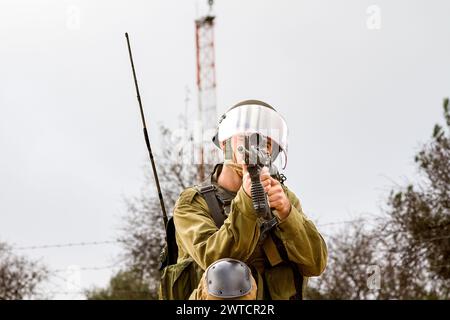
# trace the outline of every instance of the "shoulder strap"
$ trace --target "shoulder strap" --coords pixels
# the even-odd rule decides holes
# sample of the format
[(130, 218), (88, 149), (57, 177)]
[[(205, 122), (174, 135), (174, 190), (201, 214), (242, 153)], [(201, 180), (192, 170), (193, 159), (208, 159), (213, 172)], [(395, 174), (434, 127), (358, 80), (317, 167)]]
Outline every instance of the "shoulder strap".
[(299, 270), (297, 264), (289, 260), (288, 254), (286, 249), (281, 239), (279, 239), (274, 233), (272, 238), (275, 244), (282, 259), (290, 266), (293, 273), (294, 280), (294, 284), (296, 289), (296, 293), (288, 299), (291, 300), (302, 300), (303, 298), (303, 277)]
[(212, 184), (207, 184), (198, 187), (200, 193), (204, 198), (208, 205), (211, 216), (213, 219), (217, 227), (220, 228), (223, 224), (225, 220), (225, 216), (222, 212), (222, 208), (220, 207), (218, 199), (217, 199), (215, 191), (216, 191), (216, 186)]
[[(164, 269), (166, 266), (174, 264), (177, 262), (178, 254), (178, 250), (175, 233), (175, 227), (173, 217), (169, 217), (166, 232), (166, 244), (161, 253), (160, 258), (160, 270)], [(216, 186), (212, 184), (205, 184), (198, 187), (198, 191), (204, 198), (207, 203), (210, 213), (217, 227), (219, 228), (223, 225), (225, 218), (224, 214), (221, 212), (223, 211), (215, 194)]]

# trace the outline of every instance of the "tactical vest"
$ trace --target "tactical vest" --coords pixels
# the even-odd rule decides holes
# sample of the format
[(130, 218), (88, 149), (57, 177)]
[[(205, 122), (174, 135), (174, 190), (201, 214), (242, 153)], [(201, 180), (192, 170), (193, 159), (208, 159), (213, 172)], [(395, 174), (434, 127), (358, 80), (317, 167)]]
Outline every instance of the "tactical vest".
[[(162, 272), (160, 291), (160, 299), (188, 299), (191, 292), (197, 288), (202, 271), (198, 265), (193, 261), (187, 261), (182, 264), (177, 264), (178, 254), (178, 248), (175, 234), (176, 232), (173, 217), (169, 217), (166, 232), (167, 242), (161, 254), (161, 260), (160, 269)], [(303, 296), (303, 277), (295, 263), (290, 261), (285, 247), (281, 240), (271, 231), (270, 237), (264, 243), (264, 251), (270, 264), (285, 263), (291, 267), (294, 276), (296, 293), (289, 300), (301, 300)], [(225, 209), (231, 203), (224, 203), (218, 199), (216, 186), (207, 181), (196, 188), (201, 196), (203, 196), (208, 206), (211, 217), (219, 230), (226, 218)], [(276, 178), (283, 184), (285, 177), (280, 175)], [(267, 294), (264, 298), (271, 299)]]

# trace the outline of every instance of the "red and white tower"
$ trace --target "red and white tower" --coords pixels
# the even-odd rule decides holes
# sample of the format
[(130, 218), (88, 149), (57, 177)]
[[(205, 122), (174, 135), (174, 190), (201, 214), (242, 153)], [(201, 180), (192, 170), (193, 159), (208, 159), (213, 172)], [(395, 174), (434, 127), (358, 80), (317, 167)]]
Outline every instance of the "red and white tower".
[(199, 160), (199, 171), (198, 180), (203, 181), (205, 177), (205, 165), (213, 165), (219, 158), (219, 152), (210, 139), (213, 135), (217, 124), (216, 91), (215, 57), (214, 48), (214, 23), (215, 17), (212, 13), (213, 0), (209, 0), (209, 13), (195, 21), (196, 31), (196, 47), (198, 102), (198, 111), (200, 130), (202, 138), (197, 147)]

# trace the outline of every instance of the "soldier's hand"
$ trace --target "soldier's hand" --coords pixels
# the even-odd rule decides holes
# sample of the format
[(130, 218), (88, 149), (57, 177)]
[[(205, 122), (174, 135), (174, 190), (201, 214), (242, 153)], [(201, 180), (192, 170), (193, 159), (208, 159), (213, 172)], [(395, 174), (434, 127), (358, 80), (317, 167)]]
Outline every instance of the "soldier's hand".
[(269, 206), (277, 211), (278, 215), (281, 220), (285, 219), (289, 215), (291, 208), (291, 204), (282, 187), (279, 181), (269, 176), (271, 184), (268, 193), (268, 198)]
[[(271, 186), (271, 178), (269, 173), (269, 169), (265, 166), (261, 171), (260, 175), (260, 179), (266, 193), (270, 190)], [(243, 182), (242, 182), (245, 193), (251, 197), (251, 180), (249, 172), (247, 170), (247, 166), (243, 164)]]

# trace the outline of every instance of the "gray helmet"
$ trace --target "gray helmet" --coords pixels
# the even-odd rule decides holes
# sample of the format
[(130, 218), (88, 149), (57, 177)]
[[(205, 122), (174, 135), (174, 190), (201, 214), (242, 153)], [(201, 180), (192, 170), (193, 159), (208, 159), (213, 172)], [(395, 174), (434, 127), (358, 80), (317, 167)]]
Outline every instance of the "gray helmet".
[(237, 298), (246, 295), (251, 291), (252, 287), (251, 273), (249, 267), (241, 261), (229, 258), (225, 258), (216, 261), (209, 266), (206, 271), (206, 287), (209, 294), (215, 297), (222, 298)]

